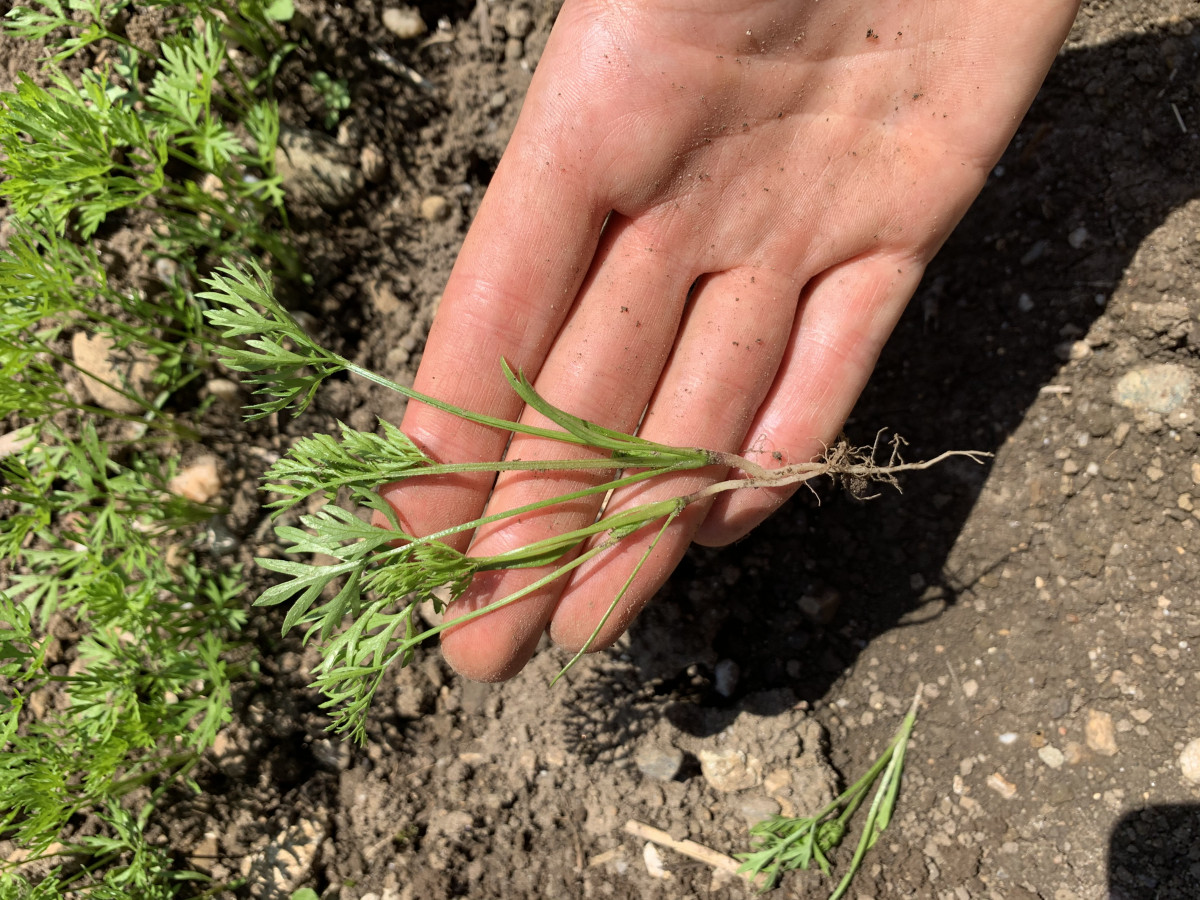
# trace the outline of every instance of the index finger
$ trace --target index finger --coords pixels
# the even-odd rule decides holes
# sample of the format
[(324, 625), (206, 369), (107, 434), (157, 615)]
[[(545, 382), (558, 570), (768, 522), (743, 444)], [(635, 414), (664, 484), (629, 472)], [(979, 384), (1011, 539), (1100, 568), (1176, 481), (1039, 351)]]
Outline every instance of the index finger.
[[(608, 210), (594, 202), (582, 178), (564, 165), (554, 147), (521, 134), (520, 126), (502, 159), (454, 267), (429, 336), (413, 388), (456, 406), (506, 419), (518, 419), (523, 405), (502, 376), (501, 359), (533, 379), (540, 369), (587, 272)], [(381, 493), (393, 504), (410, 534), (421, 535), (479, 517), (494, 477), (490, 472), (405, 481), (402, 499), (397, 485), (385, 485)], [(470, 462), (501, 459), (510, 435), (415, 402), (408, 405), (401, 427), (432, 459), (447, 462)], [(461, 534), (448, 541), (462, 550), (470, 535)]]

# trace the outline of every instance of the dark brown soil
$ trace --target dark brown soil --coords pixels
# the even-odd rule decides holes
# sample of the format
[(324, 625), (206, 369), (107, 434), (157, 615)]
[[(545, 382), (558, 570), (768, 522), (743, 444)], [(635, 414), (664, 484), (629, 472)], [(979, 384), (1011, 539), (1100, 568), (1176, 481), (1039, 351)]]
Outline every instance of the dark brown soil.
[[(930, 269), (847, 429), (868, 444), (882, 425), (907, 437), (913, 460), (954, 448), (994, 452), (986, 467), (960, 459), (904, 479), (904, 491), (864, 503), (833, 489), (800, 496), (745, 542), (720, 551), (695, 550), (617, 649), (589, 658), (560, 686), (546, 686), (565, 656), (548, 646), (514, 682), (480, 686), (455, 677), (431, 649), (385, 684), (364, 750), (327, 739), (318, 696), (306, 687), (316, 657), (262, 625), (263, 677), (240, 690), (239, 714), (199, 778), (204, 795), (179, 797), (168, 833), (178, 852), (218, 878), (250, 876), (236, 895), (286, 898), (299, 885), (342, 900), (423, 900), (456, 896), (517, 898), (745, 896), (747, 886), (664, 849), (665, 879), (648, 872), (643, 843), (622, 831), (632, 818), (730, 855), (747, 849), (746, 819), (775, 809), (802, 811), (836, 779), (852, 782), (887, 744), (920, 682), (924, 695), (896, 820), (869, 856), (851, 898), (1200, 898), (1200, 785), (1182, 777), (1179, 754), (1200, 732), (1200, 423), (1200, 15), (1189, 0), (1093, 0), (1085, 8), (1035, 105), (980, 198)], [(353, 101), (338, 133), (341, 154), (373, 177), (338, 211), (296, 206), (314, 291), (296, 298), (331, 345), (397, 380), (411, 378), (445, 278), (513, 125), (557, 5), (532, 1), (533, 30), (523, 41), (506, 38), (510, 0), (421, 3), (430, 35), (403, 42), (381, 26), (382, 2), (297, 0), (312, 50), (302, 67), (349, 80)], [(332, 385), (305, 418), (244, 432), (233, 418), (212, 439), (230, 472), (228, 529), (238, 537), (243, 561), (274, 548), (252, 481), (268, 457), (300, 434), (398, 419), (403, 407), (380, 392), (347, 382)], [(1148, 409), (1121, 378), (1161, 363), (1183, 392), (1173, 408)], [(742, 750), (754, 786), (722, 793), (700, 771), (702, 753)], [(285, 112), (293, 126), (321, 129), (324, 110), (296, 66)], [(786, 878), (784, 896), (826, 897), (831, 882), (806, 873)], [(642, 770), (683, 750), (679, 774), (663, 782)], [(447, 215), (427, 222), (420, 203), (433, 195), (447, 200)], [(809, 614), (819, 596), (834, 610), (824, 625)]]

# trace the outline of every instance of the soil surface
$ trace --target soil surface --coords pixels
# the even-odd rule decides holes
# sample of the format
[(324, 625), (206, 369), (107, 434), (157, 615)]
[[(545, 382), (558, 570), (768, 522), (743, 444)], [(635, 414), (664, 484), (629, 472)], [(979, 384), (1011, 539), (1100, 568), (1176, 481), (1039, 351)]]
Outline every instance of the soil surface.
[[(729, 855), (747, 850), (747, 823), (773, 813), (809, 813), (868, 768), (893, 734), (919, 685), (923, 696), (896, 818), (863, 866), (850, 898), (1200, 898), (1200, 783), (1186, 779), (1180, 756), (1200, 727), (1200, 229), (1200, 16), (1190, 0), (1092, 0), (1085, 7), (1031, 112), (973, 208), (929, 270), (846, 430), (867, 444), (882, 426), (906, 437), (910, 460), (964, 448), (996, 454), (983, 467), (962, 459), (904, 478), (903, 491), (864, 502), (831, 487), (800, 495), (746, 541), (719, 551), (695, 549), (617, 648), (588, 658), (554, 689), (547, 684), (566, 656), (548, 645), (512, 683), (483, 686), (458, 679), (431, 648), (388, 680), (376, 703), (367, 748), (331, 741), (311, 681), (315, 652), (276, 637), (277, 618), (257, 623), (266, 652), (261, 679), (240, 689), (237, 722), (224, 732), (199, 779), (203, 795), (179, 794), (167, 835), (183, 858), (219, 878), (248, 877), (236, 897), (286, 898), (301, 885), (342, 900), (426, 900), (445, 897), (660, 898), (750, 896), (747, 885), (665, 848), (656, 855), (623, 829), (633, 819)], [(325, 131), (322, 101), (304, 76), (284, 70), (289, 125), (326, 134), (314, 151), (331, 167), (324, 195), (296, 183), (293, 210), (315, 290), (291, 299), (330, 346), (397, 380), (411, 379), (445, 279), (511, 130), (557, 9), (555, 2), (421, 2), (427, 34), (403, 39), (385, 27), (382, 2), (297, 0), (298, 22), (315, 49), (303, 65), (349, 81), (352, 103), (339, 125)], [(300, 419), (243, 427), (232, 410), (207, 443), (222, 458), (229, 512), (218, 525), (238, 542), (228, 561), (278, 552), (254, 482), (267, 462), (301, 434), (398, 419), (403, 406), (373, 389), (339, 381)], [(809, 872), (786, 877), (780, 896), (825, 898), (832, 883)]]

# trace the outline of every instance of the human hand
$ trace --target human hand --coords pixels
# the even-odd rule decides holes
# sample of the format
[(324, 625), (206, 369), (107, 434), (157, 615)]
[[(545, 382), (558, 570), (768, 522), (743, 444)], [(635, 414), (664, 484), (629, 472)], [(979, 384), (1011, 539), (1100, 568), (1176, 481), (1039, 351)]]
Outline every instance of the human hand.
[[(735, 451), (767, 468), (812, 458), (836, 436), (928, 262), (973, 200), (1030, 103), (1073, 19), (1078, 0), (856, 3), (839, 0), (717, 0), (614, 2), (567, 0), (539, 64), (517, 126), (450, 277), (413, 387), (469, 410), (545, 425), (507, 388), (499, 360), (525, 373), (549, 402), (594, 422), (665, 443)], [(527, 662), (547, 624), (554, 640), (574, 650), (583, 645), (653, 537), (652, 527), (589, 561), (553, 585), (443, 634), (443, 654), (458, 671), (479, 681), (509, 678)], [(507, 473), (445, 477), (383, 490), (411, 534), (421, 534), (596, 483), (601, 473)], [(790, 490), (737, 491), (687, 509), (670, 527), (599, 635), (598, 648), (615, 640), (674, 568), (692, 540), (719, 545), (741, 537), (780, 505)], [(401, 426), (433, 459), (458, 462), (501, 458), (510, 437), (412, 402)], [(593, 522), (600, 500), (588, 500), (478, 528), (470, 553), (494, 553)], [(612, 496), (607, 511), (685, 493), (726, 476), (704, 469), (628, 488)], [(536, 580), (544, 570), (480, 574), (447, 615), (469, 612)], [(508, 446), (508, 458), (535, 459), (589, 451), (519, 435)]]

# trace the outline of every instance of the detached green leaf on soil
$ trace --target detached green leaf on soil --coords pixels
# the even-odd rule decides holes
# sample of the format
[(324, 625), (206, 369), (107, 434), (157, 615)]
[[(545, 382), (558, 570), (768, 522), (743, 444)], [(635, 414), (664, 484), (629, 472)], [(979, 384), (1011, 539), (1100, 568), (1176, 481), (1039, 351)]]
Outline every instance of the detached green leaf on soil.
[(741, 870), (754, 878), (765, 876), (760, 889), (766, 891), (774, 887), (782, 874), (797, 869), (808, 870), (814, 861), (825, 876), (833, 876), (829, 853), (838, 847), (848, 831), (851, 819), (866, 799), (875, 783), (879, 782), (855, 851), (844, 874), (828, 900), (840, 900), (846, 893), (866, 854), (890, 823), (898, 796), (907, 745), (914, 727), (923, 685), (919, 685), (909, 710), (897, 732), (885, 750), (866, 773), (816, 815), (804, 817), (773, 816), (753, 826), (750, 832), (754, 850), (738, 855), (742, 862)]

